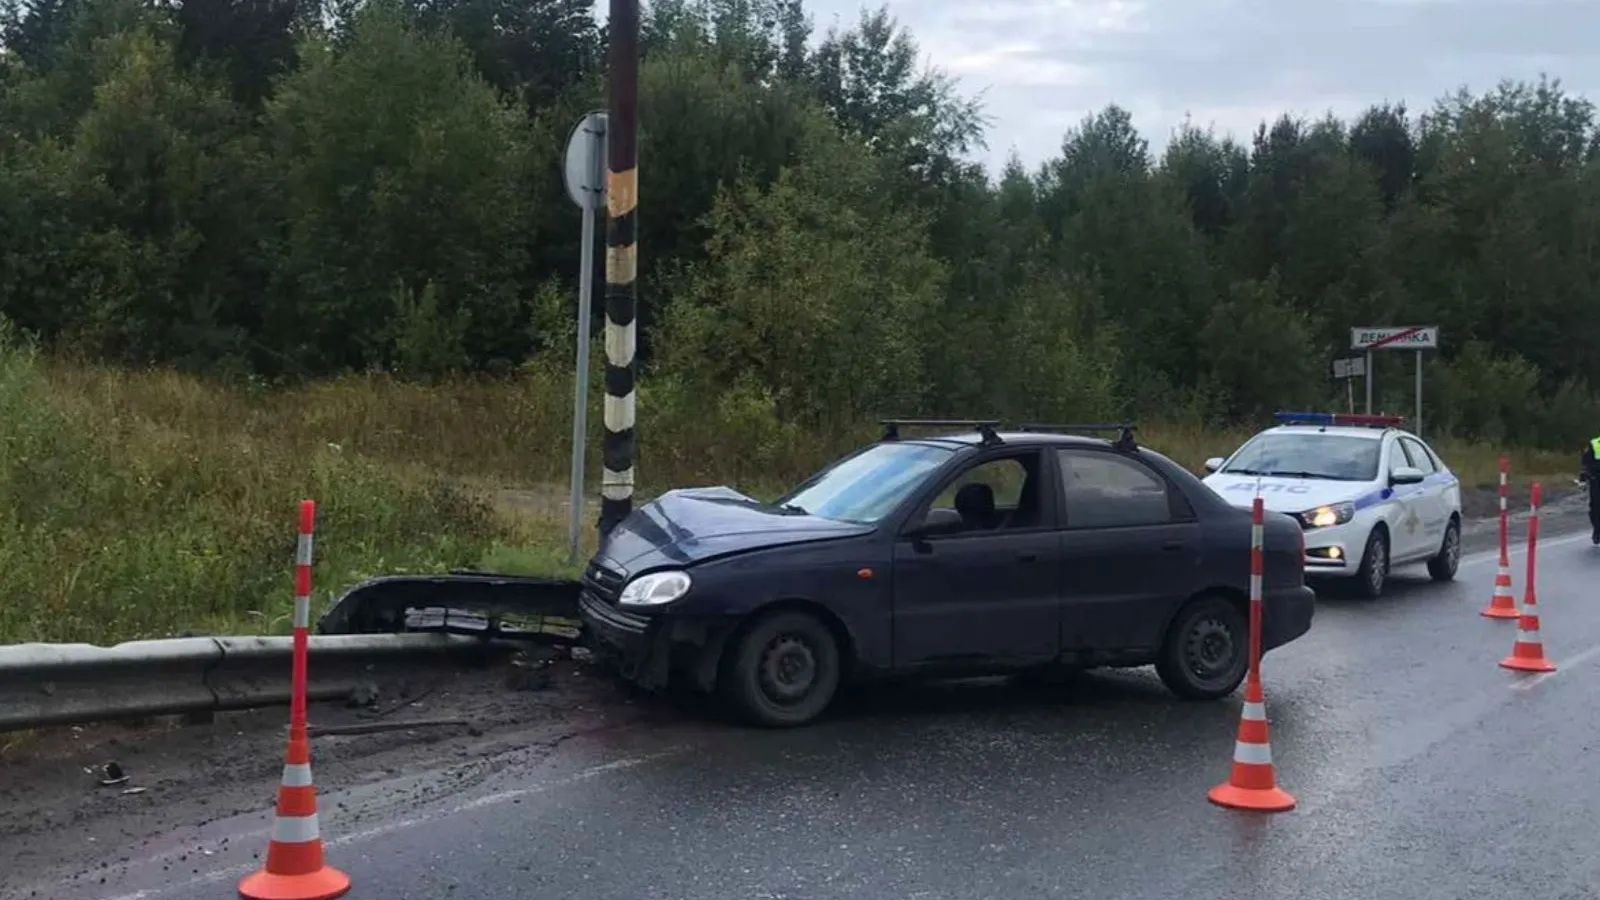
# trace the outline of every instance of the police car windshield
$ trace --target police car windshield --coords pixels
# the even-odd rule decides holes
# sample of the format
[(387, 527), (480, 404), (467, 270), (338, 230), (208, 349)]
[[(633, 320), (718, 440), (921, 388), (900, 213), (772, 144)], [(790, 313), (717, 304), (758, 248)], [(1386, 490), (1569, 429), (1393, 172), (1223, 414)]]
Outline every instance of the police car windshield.
[(1220, 471), (1228, 474), (1312, 478), (1346, 481), (1371, 481), (1377, 477), (1381, 442), (1370, 438), (1319, 433), (1279, 434), (1259, 434), (1238, 451)]
[(861, 524), (875, 523), (890, 513), (931, 475), (949, 460), (954, 449), (928, 444), (886, 442), (874, 445), (820, 472), (773, 504), (788, 511)]

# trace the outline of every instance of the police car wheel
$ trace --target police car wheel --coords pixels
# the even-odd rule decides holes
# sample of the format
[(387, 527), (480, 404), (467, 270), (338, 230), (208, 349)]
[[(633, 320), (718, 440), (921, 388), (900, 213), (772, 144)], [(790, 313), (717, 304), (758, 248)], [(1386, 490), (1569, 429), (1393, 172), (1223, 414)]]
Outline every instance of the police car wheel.
[(1460, 556), (1460, 531), (1458, 522), (1452, 519), (1447, 528), (1439, 553), (1428, 561), (1427, 567), (1431, 578), (1435, 581), (1444, 582), (1453, 580), (1458, 569)]
[(1356, 588), (1361, 596), (1371, 599), (1376, 599), (1382, 595), (1390, 568), (1389, 545), (1386, 533), (1380, 528), (1375, 528), (1369, 536), (1357, 574), (1354, 580)]

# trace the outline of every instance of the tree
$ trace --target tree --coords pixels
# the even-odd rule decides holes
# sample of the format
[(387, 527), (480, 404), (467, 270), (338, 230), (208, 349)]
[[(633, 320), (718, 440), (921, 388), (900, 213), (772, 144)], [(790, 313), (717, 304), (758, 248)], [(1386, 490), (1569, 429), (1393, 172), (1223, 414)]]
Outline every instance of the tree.
[(482, 364), (519, 358), (526, 350), (525, 276), (529, 186), (526, 126), (518, 110), (503, 103), (475, 73), (465, 47), (447, 34), (417, 30), (397, 4), (376, 1), (357, 14), (349, 46), (337, 54), (325, 40), (312, 39), (303, 47), (304, 62), (267, 106), (287, 223), (286, 246), (265, 331), (304, 367), (406, 367), (395, 353), (395, 329), (408, 330), (408, 317), (425, 316), (443, 339), (461, 342), (449, 356)]

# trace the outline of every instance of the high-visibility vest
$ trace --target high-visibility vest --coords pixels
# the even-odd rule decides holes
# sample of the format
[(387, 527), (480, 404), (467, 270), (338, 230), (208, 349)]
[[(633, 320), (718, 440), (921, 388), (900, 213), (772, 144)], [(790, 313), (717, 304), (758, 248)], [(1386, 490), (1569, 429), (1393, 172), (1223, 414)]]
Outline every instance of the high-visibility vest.
[(1596, 460), (1600, 462), (1600, 437), (1591, 438), (1591, 449)]

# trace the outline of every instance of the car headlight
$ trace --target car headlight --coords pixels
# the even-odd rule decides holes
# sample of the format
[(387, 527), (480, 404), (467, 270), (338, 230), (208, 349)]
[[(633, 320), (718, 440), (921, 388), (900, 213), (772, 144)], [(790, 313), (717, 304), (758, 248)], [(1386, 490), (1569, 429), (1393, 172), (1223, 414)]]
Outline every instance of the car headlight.
[(686, 594), (692, 585), (691, 577), (684, 571), (666, 571), (642, 575), (632, 580), (623, 589), (618, 600), (619, 606), (652, 607), (673, 602)]
[(1351, 502), (1341, 502), (1318, 507), (1300, 514), (1301, 522), (1308, 528), (1322, 528), (1345, 524), (1353, 518), (1355, 510)]

